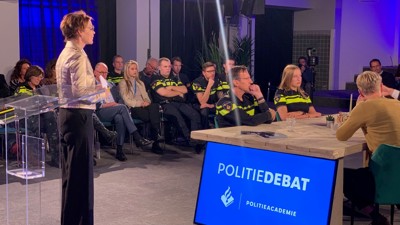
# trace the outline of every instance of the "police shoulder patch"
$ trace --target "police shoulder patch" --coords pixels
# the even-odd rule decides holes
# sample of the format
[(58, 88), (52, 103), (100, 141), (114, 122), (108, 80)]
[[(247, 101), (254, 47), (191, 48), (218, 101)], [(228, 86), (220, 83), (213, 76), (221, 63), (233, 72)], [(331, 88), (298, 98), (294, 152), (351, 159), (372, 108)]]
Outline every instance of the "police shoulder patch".
[(197, 83), (192, 83), (192, 86), (193, 90), (198, 90), (200, 87), (201, 86)]
[(155, 89), (157, 85), (157, 81), (156, 81), (152, 83), (151, 86), (152, 89)]
[(228, 102), (224, 102), (222, 105), (222, 106), (225, 110), (230, 111), (232, 110), (232, 102), (230, 101), (226, 101)]

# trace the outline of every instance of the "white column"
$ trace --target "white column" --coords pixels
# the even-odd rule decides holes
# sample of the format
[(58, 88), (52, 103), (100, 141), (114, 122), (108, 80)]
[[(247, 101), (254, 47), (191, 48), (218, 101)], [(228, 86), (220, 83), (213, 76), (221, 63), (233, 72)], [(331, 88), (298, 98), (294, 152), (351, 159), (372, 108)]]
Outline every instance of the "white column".
[(138, 61), (141, 70), (142, 70), (147, 59), (148, 49), (150, 49), (151, 56), (155, 58), (159, 58), (159, 49), (160, 37), (159, 33), (160, 27), (159, 20), (160, 22), (160, 0), (150, 0), (146, 1), (138, 0), (116, 0), (117, 32), (117, 53), (123, 56), (125, 60), (132, 59)]
[(0, 73), (5, 75), (8, 82), (16, 62), (20, 59), (19, 33), (19, 5), (17, 0), (10, 0), (8, 1), (0, 1), (0, 14), (2, 18), (0, 21), (0, 27), (2, 31), (1, 38), (0, 47), (2, 54), (0, 54)]

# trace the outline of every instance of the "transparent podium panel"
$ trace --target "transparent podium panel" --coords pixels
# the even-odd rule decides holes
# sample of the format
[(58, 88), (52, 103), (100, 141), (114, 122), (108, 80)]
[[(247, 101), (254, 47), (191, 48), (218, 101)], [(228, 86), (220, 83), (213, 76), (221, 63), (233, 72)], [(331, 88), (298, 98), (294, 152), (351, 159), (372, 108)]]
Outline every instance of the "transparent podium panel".
[(36, 94), (49, 97), (57, 97), (58, 103), (56, 103), (60, 106), (67, 104), (92, 104), (102, 100), (101, 94), (105, 92), (105, 90), (99, 86), (92, 90), (85, 89), (83, 90), (76, 90), (70, 85), (65, 85), (59, 86), (56, 84), (52, 85), (47, 85), (35, 90)]
[[(27, 224), (60, 224), (61, 200), (61, 171), (59, 167), (60, 163), (60, 146), (59, 124), (57, 120), (57, 112), (59, 107), (79, 105), (85, 104), (90, 105), (95, 103), (101, 99), (100, 95), (105, 89), (72, 91), (73, 87), (66, 85), (59, 87), (55, 85), (50, 85), (36, 90), (33, 96), (23, 95), (0, 99), (0, 136), (4, 147), (2, 156), (5, 160), (6, 184), (0, 184), (0, 214), (0, 224), (14, 224), (18, 225)], [(3, 196), (5, 201), (1, 201)]]
[[(41, 205), (46, 204), (41, 198), (41, 193), (43, 192), (42, 183), (40, 182), (30, 182), (35, 180), (29, 180), (29, 182), (14, 182), (8, 184), (6, 192), (7, 192), (7, 210), (5, 220), (2, 224), (13, 225), (23, 225), (21, 224), (38, 225), (45, 224), (41, 218), (43, 213)], [(54, 223), (50, 224), (57, 224), (54, 218)]]
[[(0, 117), (4, 123), (6, 165), (6, 209), (5, 224), (42, 224), (42, 192), (41, 188), (43, 179), (45, 176), (45, 141), (42, 137), (43, 128), (47, 126), (41, 117), (44, 113), (38, 114), (37, 112), (41, 112), (52, 113), (47, 110), (41, 110), (40, 105), (49, 103), (48, 99), (44, 98), (37, 99), (33, 98), (29, 100), (29, 98), (18, 99), (16, 106), (19, 102), (30, 102), (30, 110), (24, 110), (20, 108), (11, 106), (15, 103), (10, 103), (6, 105), (3, 116)], [(38, 109), (36, 113), (34, 109)], [(58, 223), (54, 220), (54, 224)]]
[[(52, 123), (56, 126), (56, 120), (54, 115), (53, 117), (53, 121), (46, 121), (46, 115), (54, 113), (53, 109), (57, 106), (57, 98), (48, 96), (31, 96), (6, 104), (6, 106), (10, 111), (10, 113), (6, 113), (4, 119), (6, 122), (5, 128), (7, 156), (6, 159), (6, 174), (25, 179), (31, 179), (40, 178), (45, 176), (45, 142), (43, 137), (47, 130), (47, 124)], [(57, 128), (55, 127), (53, 132), (57, 132)], [(58, 145), (53, 147), (58, 148)]]
[(43, 138), (34, 137), (26, 135), (21, 135), (21, 164), (16, 163), (14, 164), (9, 164), (7, 169), (7, 173), (14, 176), (24, 179), (29, 179), (40, 178), (45, 176), (45, 146)]
[(36, 115), (50, 111), (58, 107), (59, 107), (58, 101), (58, 97), (50, 96), (36, 95), (28, 97), (9, 103), (5, 105), (8, 108), (14, 108), (14, 115), (17, 119), (21, 119), (26, 118), (32, 115)]

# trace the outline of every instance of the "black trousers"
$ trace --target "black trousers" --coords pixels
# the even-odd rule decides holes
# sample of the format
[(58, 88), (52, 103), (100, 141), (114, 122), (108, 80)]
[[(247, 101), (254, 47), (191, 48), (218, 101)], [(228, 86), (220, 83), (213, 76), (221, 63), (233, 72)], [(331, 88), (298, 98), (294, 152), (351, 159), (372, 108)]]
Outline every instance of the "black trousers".
[[(201, 129), (201, 120), (199, 112), (196, 111), (190, 104), (186, 103), (174, 102), (169, 102), (171, 103), (164, 104), (162, 105), (164, 112), (165, 117), (173, 123), (177, 125), (183, 135), (185, 139), (190, 140), (190, 131), (192, 131)], [(189, 131), (189, 129), (186, 124), (185, 119), (186, 119), (190, 120), (190, 124), (191, 128)]]
[(93, 110), (83, 109), (66, 109), (60, 108), (59, 115), (60, 129), (62, 149), (61, 166), (62, 164), (62, 191), (61, 222), (62, 225), (93, 225), (94, 188), (93, 179), (93, 142), (94, 138), (93, 133), (93, 117), (92, 119)]
[(160, 130), (160, 121), (159, 104), (157, 103), (151, 103), (149, 106), (145, 107), (135, 107), (130, 109), (132, 118), (140, 119), (141, 120), (146, 123), (150, 122), (151, 126), (151, 139), (156, 140)]
[(361, 209), (369, 205), (374, 204), (375, 192), (375, 183), (373, 175), (368, 168), (362, 168), (356, 169), (344, 168), (344, 195), (349, 199), (357, 206), (357, 208)]
[[(215, 107), (213, 108), (206, 108), (200, 109), (200, 105), (199, 104), (195, 104), (194, 103), (193, 108), (200, 112), (201, 120), (201, 128), (204, 129), (210, 129), (210, 125), (209, 115), (212, 114), (216, 115), (216, 111)], [(214, 123), (214, 121), (211, 122)]]

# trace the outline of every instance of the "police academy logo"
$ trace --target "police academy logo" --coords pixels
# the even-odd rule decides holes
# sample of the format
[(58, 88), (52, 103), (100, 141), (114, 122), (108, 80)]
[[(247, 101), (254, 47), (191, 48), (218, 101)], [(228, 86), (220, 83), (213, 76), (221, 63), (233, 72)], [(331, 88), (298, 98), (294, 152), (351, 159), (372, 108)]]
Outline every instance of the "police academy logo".
[(220, 198), (222, 202), (225, 206), (226, 207), (227, 207), (233, 203), (234, 202), (234, 198), (233, 198), (229, 185), (226, 191), (225, 191), (223, 195), (221, 195), (221, 198)]
[[(307, 184), (309, 184), (311, 180), (308, 178), (289, 175), (288, 174), (276, 173), (270, 171), (257, 169), (257, 168), (242, 167), (237, 165), (228, 164), (226, 165), (220, 162), (218, 166), (218, 174), (240, 179), (279, 186), (286, 188), (294, 189), (300, 191), (307, 191)], [(275, 213), (293, 217), (297, 217), (297, 212), (296, 210), (284, 208), (279, 206), (271, 205), (267, 203), (251, 200), (245, 200), (245, 206), (259, 209)], [(231, 193), (229, 185), (228, 188), (225, 192), (221, 197), (221, 200), (224, 204), (227, 208), (234, 200)]]

